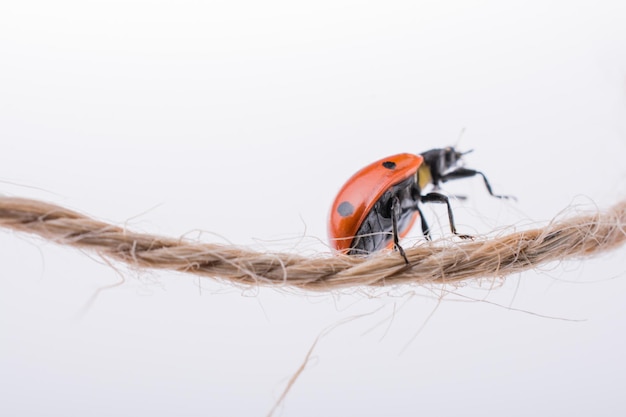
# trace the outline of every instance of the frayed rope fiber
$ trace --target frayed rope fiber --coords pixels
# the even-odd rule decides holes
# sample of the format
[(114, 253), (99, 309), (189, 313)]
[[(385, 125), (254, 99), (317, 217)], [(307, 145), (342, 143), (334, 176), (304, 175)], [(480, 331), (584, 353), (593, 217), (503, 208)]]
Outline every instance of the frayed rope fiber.
[(96, 251), (103, 256), (137, 267), (180, 271), (227, 281), (233, 284), (299, 288), (316, 291), (323, 291), (362, 286), (378, 286), (399, 284), (454, 283), (469, 279), (505, 276), (531, 269), (550, 262), (585, 257), (616, 248), (626, 241), (626, 201), (617, 204), (607, 210), (591, 212), (552, 222), (542, 228), (515, 232), (490, 238), (480, 237), (470, 241), (458, 241), (425, 242), (405, 250), (411, 265), (407, 265), (398, 253), (385, 251), (366, 258), (335, 254), (310, 257), (288, 253), (263, 253), (235, 246), (195, 242), (132, 232), (121, 227), (105, 223), (56, 205), (34, 200), (0, 196), (0, 227), (33, 234), (60, 244)]

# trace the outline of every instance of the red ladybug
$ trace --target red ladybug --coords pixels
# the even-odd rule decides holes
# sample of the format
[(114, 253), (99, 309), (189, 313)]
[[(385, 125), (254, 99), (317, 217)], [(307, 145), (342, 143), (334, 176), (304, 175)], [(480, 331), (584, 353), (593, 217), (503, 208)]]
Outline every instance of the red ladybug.
[(459, 163), (465, 153), (458, 152), (453, 146), (441, 149), (433, 149), (419, 155), (404, 153), (391, 156), (372, 163), (356, 173), (347, 181), (339, 192), (332, 206), (329, 221), (329, 235), (332, 246), (337, 250), (351, 255), (368, 254), (394, 245), (408, 264), (408, 260), (398, 240), (405, 236), (419, 216), (423, 233), (427, 240), (431, 237), (429, 227), (418, 203), (446, 203), (451, 232), (462, 238), (471, 237), (457, 233), (449, 200), (447, 196), (438, 192), (421, 193), (429, 183), (437, 190), (440, 184), (452, 180), (481, 175), (489, 194), (498, 198), (510, 198), (510, 196), (494, 194), (488, 180), (482, 172), (462, 167)]

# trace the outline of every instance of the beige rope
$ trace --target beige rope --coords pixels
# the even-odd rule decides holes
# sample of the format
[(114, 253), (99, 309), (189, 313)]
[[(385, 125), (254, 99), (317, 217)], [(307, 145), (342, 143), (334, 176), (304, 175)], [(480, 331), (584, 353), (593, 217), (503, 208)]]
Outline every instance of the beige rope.
[(500, 277), (538, 267), (549, 262), (585, 257), (615, 248), (626, 242), (626, 200), (607, 210), (578, 215), (564, 220), (554, 221), (542, 228), (516, 232), (492, 238), (479, 238), (472, 241), (456, 241), (426, 242), (405, 250), (411, 266), (407, 268), (401, 256), (392, 252), (382, 252), (366, 258), (332, 254), (309, 257), (288, 253), (265, 253), (234, 246), (194, 242), (131, 232), (121, 227), (105, 223), (56, 205), (34, 200), (0, 196), (0, 227), (35, 234), (60, 244), (96, 251), (106, 257), (123, 262), (135, 267), (175, 270), (228, 281), (234, 284), (295, 287), (309, 290), (322, 291), (361, 286), (376, 286), (406, 283), (451, 283), (474, 278)]

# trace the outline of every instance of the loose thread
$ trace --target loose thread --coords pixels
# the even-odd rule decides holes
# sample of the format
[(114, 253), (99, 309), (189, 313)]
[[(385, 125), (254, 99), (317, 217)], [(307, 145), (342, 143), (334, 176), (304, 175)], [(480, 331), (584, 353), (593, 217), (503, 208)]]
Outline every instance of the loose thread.
[(405, 248), (411, 266), (406, 266), (403, 259), (395, 253), (381, 252), (366, 258), (335, 254), (306, 257), (291, 253), (270, 253), (254, 251), (237, 246), (192, 242), (182, 238), (176, 239), (132, 232), (122, 227), (102, 222), (60, 206), (36, 200), (11, 197), (0, 197), (0, 227), (33, 234), (60, 244), (95, 251), (104, 256), (136, 267), (180, 271), (227, 281), (234, 284), (300, 288), (315, 291), (326, 291), (359, 286), (377, 286), (402, 284), (453, 283), (476, 278), (501, 277), (535, 268), (550, 262), (587, 257), (616, 248), (626, 242), (626, 200), (604, 211), (596, 211), (552, 222), (542, 228), (521, 231), (499, 236), (455, 243), (449, 241), (424, 243), (411, 248)]

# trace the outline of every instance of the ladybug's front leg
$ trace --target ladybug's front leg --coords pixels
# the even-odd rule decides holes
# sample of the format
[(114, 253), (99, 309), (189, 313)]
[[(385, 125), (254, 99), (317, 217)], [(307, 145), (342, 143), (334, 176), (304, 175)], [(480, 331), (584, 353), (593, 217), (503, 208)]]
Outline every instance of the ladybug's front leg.
[(409, 265), (409, 261), (405, 253), (404, 249), (400, 246), (399, 242), (398, 223), (398, 219), (400, 215), (400, 201), (398, 197), (394, 196), (392, 200), (391, 211), (392, 225), (392, 229), (394, 246), (400, 253), (404, 260), (407, 265)]
[(481, 172), (473, 169), (463, 168), (465, 167), (459, 167), (448, 173), (440, 177), (441, 182), (445, 182), (451, 180), (466, 178), (474, 176), (479, 175), (483, 178), (486, 188), (490, 195), (497, 198), (506, 199), (512, 199), (516, 200), (515, 196), (503, 195), (498, 195), (493, 193), (492, 188), (488, 180), (485, 175)]

